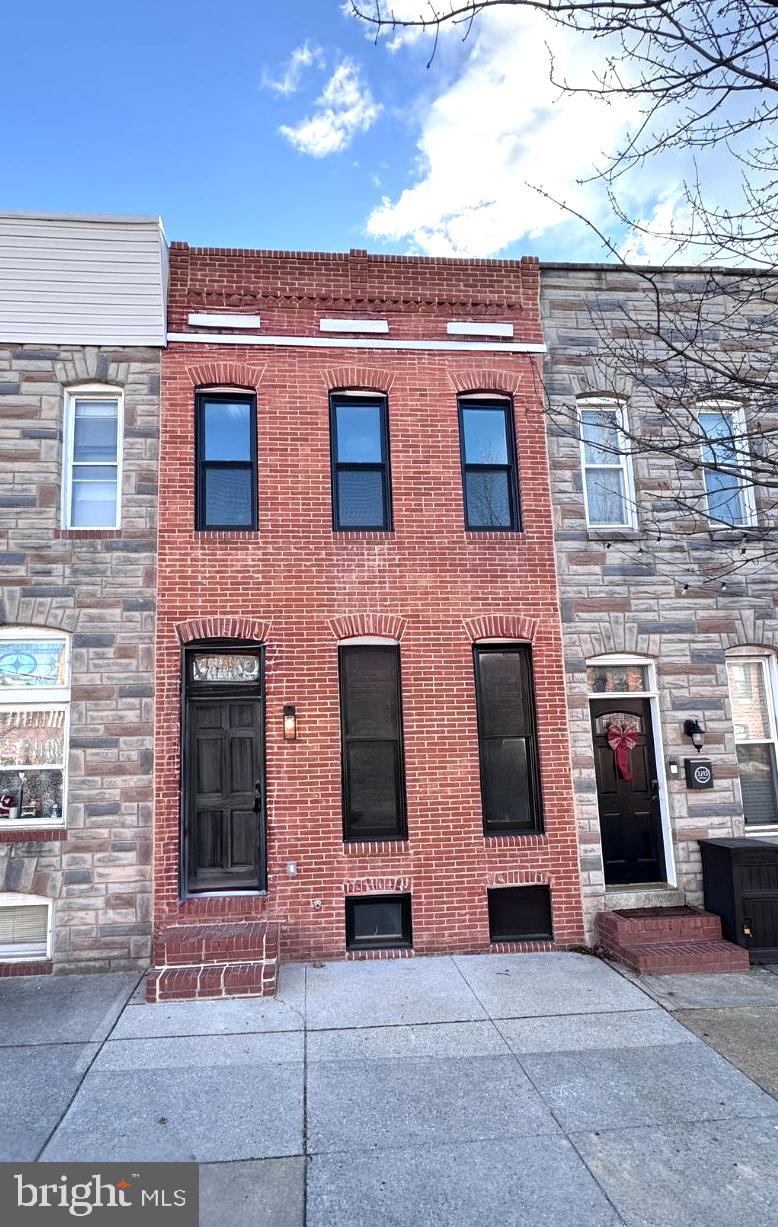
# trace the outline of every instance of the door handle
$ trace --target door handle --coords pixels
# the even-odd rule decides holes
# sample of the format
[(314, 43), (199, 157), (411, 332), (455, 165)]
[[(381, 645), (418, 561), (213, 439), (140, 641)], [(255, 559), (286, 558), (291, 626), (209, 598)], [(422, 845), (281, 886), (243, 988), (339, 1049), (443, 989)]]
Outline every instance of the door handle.
[(651, 800), (657, 800), (659, 796), (658, 783), (658, 779), (651, 779)]
[(254, 812), (258, 812), (261, 807), (261, 781), (257, 780), (255, 784), (255, 791)]

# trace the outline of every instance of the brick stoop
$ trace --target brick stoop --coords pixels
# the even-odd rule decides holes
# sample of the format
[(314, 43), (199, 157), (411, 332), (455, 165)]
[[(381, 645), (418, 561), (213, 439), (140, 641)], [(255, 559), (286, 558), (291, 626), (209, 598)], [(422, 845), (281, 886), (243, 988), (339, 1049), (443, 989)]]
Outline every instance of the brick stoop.
[(747, 950), (722, 939), (720, 917), (689, 906), (669, 908), (628, 909), (599, 913), (597, 917), (598, 941), (605, 953), (637, 972), (652, 974), (739, 972), (749, 970), (750, 960)]
[(148, 1002), (253, 996), (275, 996), (279, 961), (280, 935), (278, 924), (259, 921), (233, 922), (175, 925), (159, 931), (154, 944), (154, 967), (146, 980), (146, 996)]

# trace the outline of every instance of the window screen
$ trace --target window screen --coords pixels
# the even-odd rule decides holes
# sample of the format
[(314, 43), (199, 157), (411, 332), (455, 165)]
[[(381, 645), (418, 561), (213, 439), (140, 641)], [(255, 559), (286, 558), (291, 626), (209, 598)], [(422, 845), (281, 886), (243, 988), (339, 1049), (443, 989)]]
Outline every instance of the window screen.
[(476, 647), (475, 658), (481, 783), (484, 829), (487, 834), (520, 832), (540, 829), (542, 825), (535, 723), (534, 694), (529, 647), (518, 646), (504, 648)]
[(508, 941), (548, 940), (553, 938), (551, 903), (549, 886), (544, 885), (497, 888), (488, 890), (488, 899), (490, 938), (491, 942)]
[(400, 698), (399, 647), (378, 645), (347, 645), (340, 648), (340, 672), (343, 778), (344, 836), (346, 840), (405, 838), (404, 776)]
[(385, 399), (360, 399), (349, 396), (333, 399), (331, 403), (331, 431), (333, 498), (333, 522), (335, 530), (362, 529), (391, 529), (391, 506), (388, 447), (387, 405)]
[(197, 469), (196, 526), (202, 530), (249, 530), (257, 527), (256, 405), (254, 397), (235, 394), (203, 394), (198, 395), (196, 404), (197, 426), (196, 435)]

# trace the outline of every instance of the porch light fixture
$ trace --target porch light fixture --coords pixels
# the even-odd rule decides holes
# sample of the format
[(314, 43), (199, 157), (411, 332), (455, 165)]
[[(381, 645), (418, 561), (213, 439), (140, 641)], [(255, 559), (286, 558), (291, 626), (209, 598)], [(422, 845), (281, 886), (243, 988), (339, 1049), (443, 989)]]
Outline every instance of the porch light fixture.
[(705, 737), (705, 731), (696, 719), (687, 719), (684, 724), (684, 734), (691, 739), (692, 743), (698, 752), (703, 749)]
[(294, 705), (284, 705), (283, 710), (283, 732), (284, 740), (289, 741), (293, 741), (297, 739), (296, 709)]

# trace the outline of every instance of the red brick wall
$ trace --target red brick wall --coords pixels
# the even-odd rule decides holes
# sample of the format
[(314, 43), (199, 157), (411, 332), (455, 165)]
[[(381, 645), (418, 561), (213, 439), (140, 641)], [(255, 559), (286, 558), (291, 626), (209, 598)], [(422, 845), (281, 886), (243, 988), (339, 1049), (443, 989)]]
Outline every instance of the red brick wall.
[[(344, 894), (411, 890), (415, 952), (488, 949), (487, 885), (550, 882), (557, 944), (570, 946), (583, 940), (544, 428), (536, 358), (532, 355), (204, 345), (172, 341), (164, 358), (159, 552), (155, 890), (157, 923), (209, 915), (259, 915), (283, 921), (283, 957), (342, 956), (345, 949)], [(514, 322), (517, 340), (540, 341), (535, 262), (445, 261), (202, 250), (172, 245), (171, 330), (182, 331), (188, 311), (224, 309), (262, 314), (262, 334), (318, 335), (321, 315), (388, 317), (392, 336), (444, 337), (446, 319), (494, 317)], [(268, 896), (178, 899), (181, 643), (206, 633), (255, 635), (266, 644)], [(344, 635), (384, 633), (400, 638), (409, 840), (399, 844), (343, 845), (342, 832), (337, 644)], [(532, 639), (546, 834), (484, 839), (481, 814), (472, 643), (486, 636)], [(254, 533), (194, 533), (194, 391), (218, 382), (257, 390), (260, 530)], [(327, 389), (346, 386), (388, 392), (394, 532), (332, 532)], [(456, 395), (458, 389), (510, 392), (514, 398), (523, 520), (522, 533), (464, 532)], [(297, 707), (298, 741), (282, 740), (283, 704)], [(285, 876), (289, 860), (299, 863), (298, 877)]]

